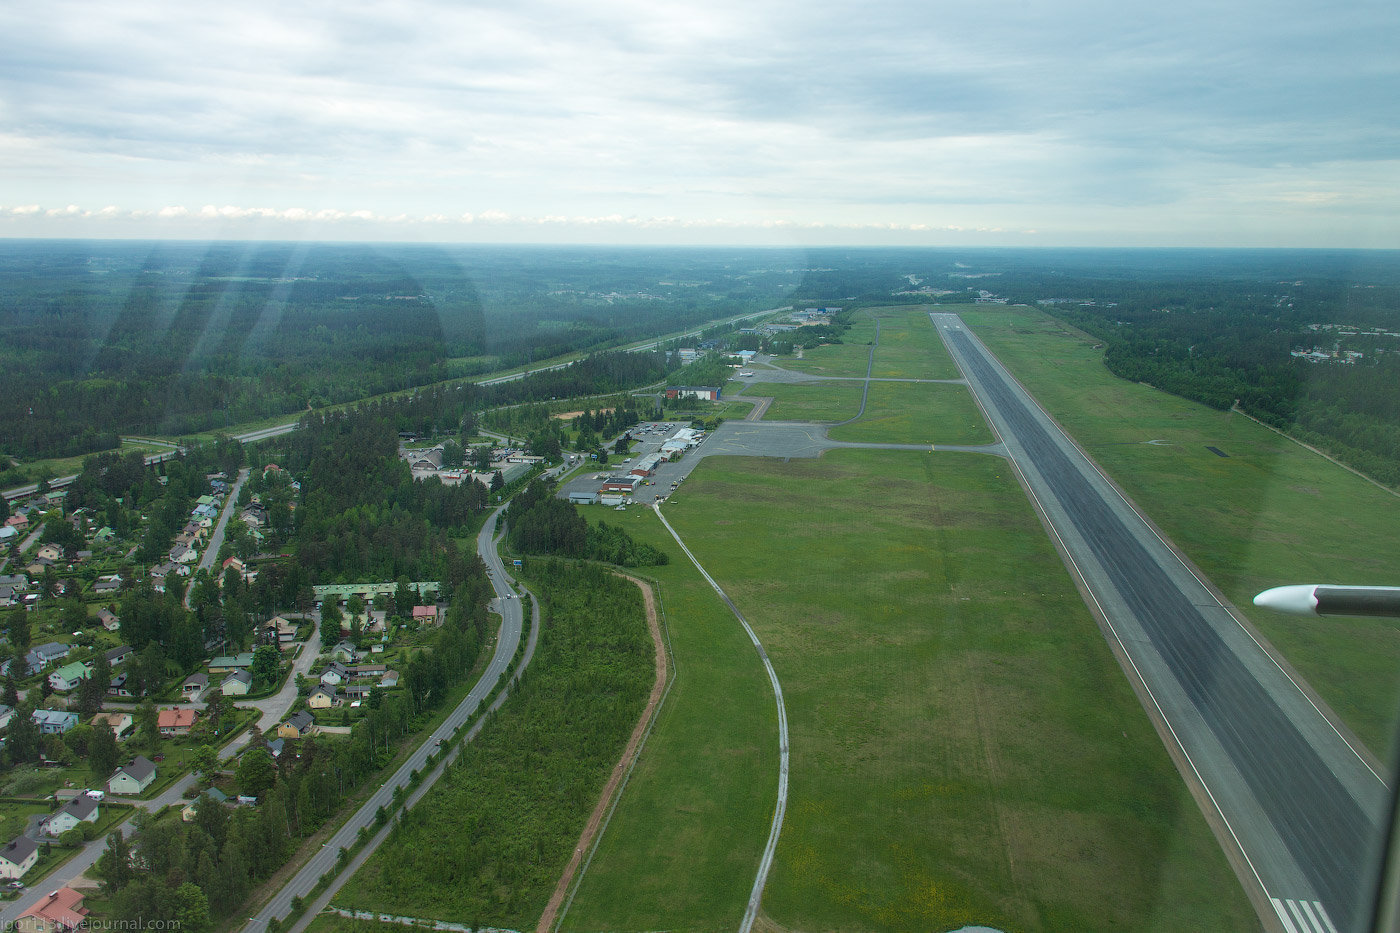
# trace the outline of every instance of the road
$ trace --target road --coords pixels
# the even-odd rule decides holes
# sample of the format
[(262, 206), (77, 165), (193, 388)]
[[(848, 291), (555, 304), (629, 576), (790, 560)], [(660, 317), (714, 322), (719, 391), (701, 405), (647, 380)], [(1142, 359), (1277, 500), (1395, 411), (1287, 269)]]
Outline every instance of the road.
[[(235, 510), (240, 491), (249, 474), (249, 467), (240, 470), (233, 485), (227, 495), (218, 520), (206, 545), (205, 550), (198, 563), (196, 570), (210, 570), (221, 548), (229, 518)], [(187, 609), (191, 608), (193, 587), (189, 586), (186, 591), (184, 603)]]
[(1387, 794), (1379, 765), (1347, 740), (1313, 695), (1303, 689), (1123, 496), (1024, 391), (954, 314), (932, 313), (931, 318), (1004, 443), (1100, 617), (1186, 780), (1205, 792), (1205, 811), (1268, 929), (1299, 933), (1336, 933), (1364, 920), (1363, 900), (1370, 896), (1368, 856)]
[[(289, 913), (293, 897), (300, 897), (311, 905), (302, 922), (291, 929), (290, 933), (304, 926), (336, 889), (335, 884), (315, 902), (310, 902), (310, 892), (322, 875), (336, 867), (339, 850), (353, 845), (361, 828), (366, 827), (375, 832), (375, 816), (381, 806), (392, 812), (394, 790), (399, 787), (407, 789), (411, 773), (416, 770), (426, 770), (426, 759), (443, 743), (449, 743), (457, 729), (470, 719), (486, 696), (495, 688), (519, 647), (523, 628), (523, 613), (520, 600), (498, 554), (493, 533), (498, 519), (505, 510), (504, 505), (487, 520), (477, 539), (478, 552), (487, 565), (497, 598), (495, 602), (502, 619), (495, 652), (487, 668), (465, 698), (382, 786), (366, 801), (277, 893), (270, 898), (244, 928), (244, 933), (264, 933), (266, 924), (274, 917), (283, 918)], [(521, 664), (522, 671), (532, 654), (538, 630), (537, 610), (526, 653)], [(437, 770), (421, 783), (410, 799), (418, 799), (441, 771)], [(386, 834), (378, 833), (375, 838), (379, 841)], [(369, 846), (361, 856), (368, 857)]]
[(746, 618), (721, 587), (703, 567), (662, 513), (660, 505), (656, 504), (653, 508), (657, 517), (701, 575), (712, 587), (743, 627), (758, 654), (768, 676), (775, 698), (778, 725), (779, 765), (775, 807), (768, 837), (739, 927), (739, 933), (750, 933), (759, 913), (765, 888), (785, 819), (790, 770), (790, 745), (785, 702), (780, 682), (763, 645)]

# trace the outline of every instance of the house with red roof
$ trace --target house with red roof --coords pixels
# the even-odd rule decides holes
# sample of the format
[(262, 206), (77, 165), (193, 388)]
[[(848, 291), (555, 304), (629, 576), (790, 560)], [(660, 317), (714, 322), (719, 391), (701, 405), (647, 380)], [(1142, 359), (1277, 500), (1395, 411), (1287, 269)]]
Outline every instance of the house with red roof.
[(56, 933), (76, 930), (84, 924), (89, 912), (83, 905), (84, 895), (70, 888), (64, 887), (51, 892), (17, 918), (14, 925), (20, 933)]

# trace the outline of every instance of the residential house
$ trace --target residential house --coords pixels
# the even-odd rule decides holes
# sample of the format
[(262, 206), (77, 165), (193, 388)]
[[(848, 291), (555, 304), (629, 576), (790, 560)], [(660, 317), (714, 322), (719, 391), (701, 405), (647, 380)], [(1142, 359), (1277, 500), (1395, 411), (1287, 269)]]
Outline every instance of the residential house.
[(187, 708), (172, 708), (158, 710), (158, 730), (163, 735), (168, 736), (187, 735), (198, 717), (195, 710)]
[(97, 616), (99, 621), (107, 631), (114, 632), (118, 631), (120, 624), (119, 617), (108, 608), (103, 608), (98, 611)]
[(169, 552), (169, 557), (171, 561), (177, 564), (189, 564), (195, 562), (198, 557), (197, 551), (193, 548), (186, 545), (177, 545)]
[(18, 590), (12, 585), (4, 584), (0, 586), (0, 608), (9, 608), (17, 604), (20, 600)]
[(10, 841), (0, 852), (0, 879), (19, 880), (38, 860), (39, 844), (32, 839), (22, 835)]
[(344, 697), (352, 702), (358, 701), (362, 701), (367, 698), (370, 693), (374, 688), (374, 685), (366, 683), (352, 683), (344, 687)]
[(70, 646), (56, 642), (49, 642), (31, 649), (26, 655), (26, 659), (29, 674), (37, 673), (54, 661), (64, 657), (69, 653)]
[(217, 656), (210, 661), (208, 670), (210, 674), (225, 674), (237, 670), (250, 668), (253, 661), (253, 654), (249, 652), (244, 652), (233, 656)]
[(215, 787), (210, 787), (182, 810), (182, 821), (191, 823), (196, 817), (198, 804), (201, 799), (207, 798), (214, 803), (225, 805), (229, 799), (227, 795)]
[(320, 677), (319, 681), (321, 685), (332, 687), (340, 685), (350, 679), (349, 670), (339, 661), (331, 661)]
[(276, 735), (281, 738), (302, 738), (314, 734), (316, 728), (314, 720), (309, 712), (303, 710), (295, 712), (285, 721), (279, 724)]
[(73, 662), (59, 668), (48, 676), (48, 680), (53, 689), (60, 692), (68, 692), (74, 689), (84, 680), (88, 679), (91, 675), (92, 670), (91, 666), (84, 662)]
[(60, 561), (63, 556), (62, 549), (53, 543), (42, 545), (36, 552), (37, 559), (44, 559), (56, 563)]
[(285, 645), (296, 642), (297, 625), (279, 615), (274, 617), (265, 624), (263, 630), (263, 641), (268, 644)]
[(113, 579), (107, 578), (96, 580), (93, 587), (93, 591), (96, 595), (103, 596), (112, 595), (120, 592), (122, 587), (120, 578)]
[(388, 669), (380, 681), (379, 686), (386, 689), (397, 687), (399, 680), (399, 674), (396, 670)]
[(77, 930), (85, 925), (89, 912), (83, 905), (84, 895), (67, 886), (51, 892), (17, 918), (13, 924), (17, 933), (64, 933)]
[(132, 655), (132, 648), (128, 645), (124, 644), (104, 652), (104, 656), (111, 667), (115, 667), (125, 662)]
[(225, 696), (244, 696), (250, 692), (253, 680), (251, 673), (246, 670), (236, 670), (228, 675), (221, 683), (221, 690)]
[(9, 723), (13, 717), (14, 709), (8, 705), (0, 704), (0, 729), (4, 729)]
[(54, 560), (38, 557), (25, 567), (26, 573), (36, 577), (42, 576), (46, 568), (54, 566)]
[(65, 733), (78, 724), (78, 713), (45, 709), (36, 709), (31, 716), (39, 726), (41, 734), (58, 734)]
[(347, 663), (354, 663), (357, 659), (357, 650), (352, 642), (348, 640), (342, 640), (335, 645), (331, 652), (333, 656)]
[(387, 670), (386, 665), (379, 663), (372, 663), (370, 664), (359, 664), (349, 669), (352, 677), (357, 679), (368, 678), (376, 679), (382, 677)]
[(130, 764), (117, 768), (107, 782), (109, 793), (133, 795), (141, 793), (154, 782), (157, 772), (155, 764), (143, 756), (137, 756)]
[(95, 823), (100, 815), (100, 808), (97, 800), (85, 794), (80, 794), (70, 800), (44, 822), (42, 831), (48, 835), (56, 837), (84, 822)]
[(435, 624), (438, 619), (437, 608), (434, 606), (415, 606), (412, 611), (412, 617), (414, 621), (423, 624)]
[(340, 701), (336, 688), (332, 686), (319, 686), (309, 695), (307, 706), (312, 709), (326, 709), (337, 705)]
[(195, 700), (208, 688), (209, 678), (207, 674), (201, 672), (189, 676), (184, 681), (181, 688), (183, 697), (191, 701)]
[(134, 720), (132, 714), (121, 712), (100, 712), (93, 715), (89, 722), (93, 725), (100, 723), (106, 723), (112, 730), (115, 735), (119, 740), (124, 738), (134, 729)]
[(126, 685), (129, 676), (125, 670), (114, 674), (111, 680), (107, 691), (108, 695), (121, 698), (131, 698), (132, 694)]

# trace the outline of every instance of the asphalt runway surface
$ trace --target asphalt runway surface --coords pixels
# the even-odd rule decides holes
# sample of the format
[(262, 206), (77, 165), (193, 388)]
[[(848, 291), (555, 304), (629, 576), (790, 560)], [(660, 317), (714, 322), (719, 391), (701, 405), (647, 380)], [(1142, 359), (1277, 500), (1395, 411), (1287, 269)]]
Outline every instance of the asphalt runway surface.
[(1218, 813), (1212, 821), (1229, 852), (1232, 838), (1249, 869), (1240, 874), (1257, 882), (1254, 898), (1268, 927), (1296, 933), (1339, 933), (1365, 923), (1379, 816), (1385, 805), (1385, 788), (1373, 765), (1352, 747), (1310, 699), (1004, 371), (954, 314), (933, 314), (934, 322), (972, 385), (1146, 689), (1179, 746), (1185, 776), (1205, 788)]

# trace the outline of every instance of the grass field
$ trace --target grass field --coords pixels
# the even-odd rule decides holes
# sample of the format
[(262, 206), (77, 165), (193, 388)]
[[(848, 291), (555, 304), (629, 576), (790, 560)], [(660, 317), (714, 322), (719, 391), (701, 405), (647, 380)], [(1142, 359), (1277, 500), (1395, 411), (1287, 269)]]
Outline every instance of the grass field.
[(968, 445), (993, 443), (996, 439), (988, 428), (968, 388), (963, 385), (934, 383), (871, 382), (865, 414), (858, 421), (829, 429), (829, 435), (833, 440), (887, 443), (916, 443)]
[[(792, 781), (787, 818), (763, 908), (777, 929), (941, 930), (979, 922), (1007, 930), (1249, 929), (1253, 914), (1224, 859), (1005, 464), (994, 457), (838, 450), (814, 462), (711, 458), (700, 465), (666, 511), (688, 543), (754, 623), (783, 683), (791, 729)], [(628, 852), (631, 846), (679, 838), (651, 820), (667, 814), (669, 774), (689, 765), (673, 746), (649, 746), (651, 773), (634, 775), (619, 816), (643, 793), (662, 805), (639, 813), (631, 839), (610, 839), (590, 870), (637, 883), (694, 885), (685, 865), (660, 867)], [(569, 915), (570, 929), (722, 929), (724, 924), (617, 912)], [(695, 697), (673, 695), (667, 710), (677, 733), (712, 718), (692, 710)], [(692, 611), (718, 602), (698, 583), (694, 606), (668, 606), (674, 633)], [(633, 888), (621, 882), (608, 896), (628, 903)], [(642, 512), (626, 516), (640, 531), (651, 518)]]
[(871, 316), (859, 315), (850, 330), (842, 337), (843, 343), (825, 346), (803, 351), (800, 359), (795, 355), (775, 358), (774, 363), (782, 368), (822, 376), (865, 376), (868, 368), (870, 343), (875, 338), (875, 325)]
[(751, 383), (744, 398), (772, 397), (774, 401), (762, 418), (766, 421), (808, 421), (831, 422), (842, 421), (855, 416), (859, 410), (864, 382), (850, 381), (812, 383)]
[(1039, 312), (1015, 308), (963, 311), (964, 319), (1057, 420), (1290, 661), (1383, 762), (1388, 761), (1400, 699), (1400, 623), (1361, 619), (1303, 619), (1254, 608), (1251, 598), (1263, 589), (1287, 583), (1346, 582), (1357, 584), (1394, 584), (1400, 561), (1400, 499), (1238, 414), (1223, 413), (1111, 375), (1103, 366), (1093, 341)]
[(871, 375), (875, 377), (895, 377), (937, 379), (959, 379), (961, 375), (929, 321), (929, 307), (898, 307), (870, 309), (866, 313), (880, 321), (879, 341)]
[[(1199, 904), (1215, 897), (1210, 878), (1230, 880), (1228, 868), (1008, 472), (993, 458), (838, 452), (815, 464), (750, 462), (690, 477), (689, 495), (670, 512), (691, 545), (749, 615), (783, 679), (792, 724), (793, 798), (764, 910), (780, 925), (798, 928), (936, 929), (983, 921), (1004, 929), (1143, 929), (1160, 901)], [(743, 529), (716, 525), (696, 499), (707, 494), (740, 508), (751, 526), (782, 530), (757, 542)], [(1176, 844), (1213, 867), (1183, 886), (1180, 874), (1189, 865), (1160, 857)], [(1178, 875), (1170, 895), (1158, 888), (1166, 875)], [(1165, 929), (1187, 926), (1181, 915)]]
[(649, 511), (634, 509), (621, 514), (599, 507), (582, 509), (591, 522), (600, 518), (672, 554), (670, 565), (645, 569), (659, 591), (675, 664), (672, 687), (626, 789), (563, 922), (562, 930), (733, 930), (740, 919), (769, 828), (776, 797), (777, 767), (776, 707), (759, 659), (741, 628)]

